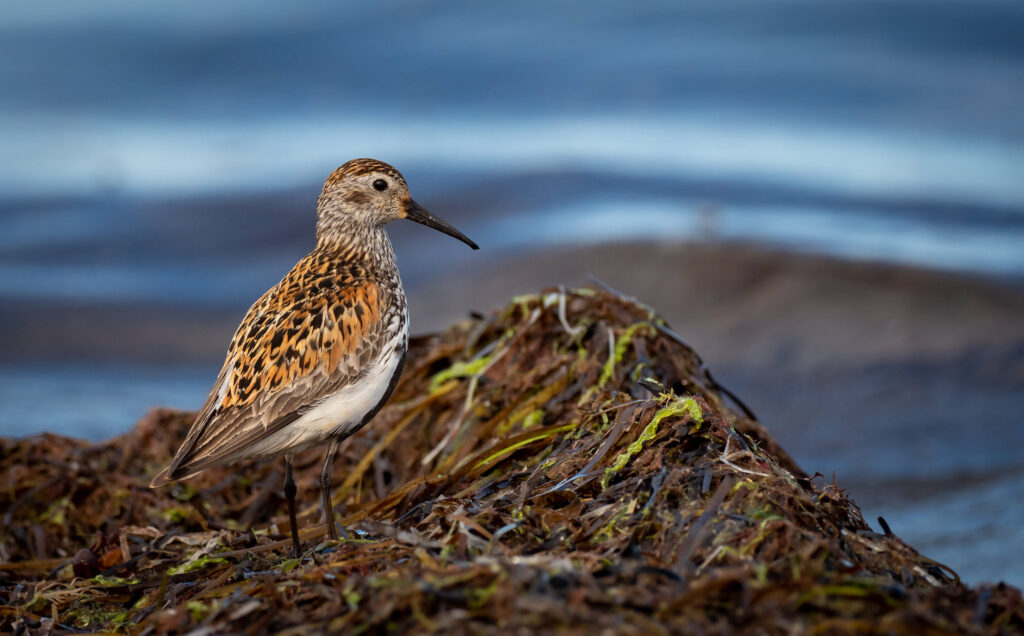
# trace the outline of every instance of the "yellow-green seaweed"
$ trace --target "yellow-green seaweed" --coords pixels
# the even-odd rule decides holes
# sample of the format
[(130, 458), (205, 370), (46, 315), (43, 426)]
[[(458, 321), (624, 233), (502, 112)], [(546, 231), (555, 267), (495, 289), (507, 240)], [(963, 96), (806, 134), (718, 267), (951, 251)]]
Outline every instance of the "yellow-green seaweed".
[(618, 471), (627, 465), (632, 458), (642, 450), (644, 443), (654, 438), (657, 433), (660, 422), (667, 417), (686, 416), (698, 423), (702, 422), (703, 417), (700, 407), (694, 399), (690, 397), (684, 398), (673, 398), (669, 404), (658, 410), (636, 440), (629, 445), (625, 451), (617, 455), (612, 465), (605, 469), (601, 482), (602, 488), (607, 488), (610, 481)]

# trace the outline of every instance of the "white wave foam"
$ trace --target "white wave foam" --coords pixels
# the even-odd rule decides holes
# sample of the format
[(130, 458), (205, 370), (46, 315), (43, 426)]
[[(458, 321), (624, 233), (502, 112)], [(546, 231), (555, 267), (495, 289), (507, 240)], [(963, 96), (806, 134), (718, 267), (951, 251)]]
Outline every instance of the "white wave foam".
[(356, 156), (375, 156), (402, 166), (417, 163), (463, 170), (502, 172), (556, 167), (600, 170), (615, 174), (674, 175), (790, 184), (819, 190), (870, 196), (941, 199), (1015, 207), (1024, 206), (1024, 145), (987, 139), (917, 136), (892, 131), (785, 125), (760, 125), (694, 117), (638, 121), (609, 117), (455, 121), (341, 117), (311, 121), (256, 121), (164, 122), (49, 119), (0, 123), (0, 166), (0, 189), (9, 194), (27, 195), (88, 193), (110, 187), (137, 193), (186, 194), (223, 190), (286, 187), (318, 180), (339, 163)]
[(676, 241), (754, 241), (807, 252), (829, 254), (847, 258), (922, 266), (931, 268), (1017, 276), (1024, 271), (1024, 229), (956, 224), (941, 224), (924, 219), (896, 216), (883, 211), (842, 214), (819, 207), (740, 205), (710, 208), (702, 201), (650, 200), (646, 201), (585, 201), (575, 206), (554, 208), (498, 219), (467, 229), (486, 248), (510, 249), (569, 244), (597, 244), (610, 241), (637, 240)]

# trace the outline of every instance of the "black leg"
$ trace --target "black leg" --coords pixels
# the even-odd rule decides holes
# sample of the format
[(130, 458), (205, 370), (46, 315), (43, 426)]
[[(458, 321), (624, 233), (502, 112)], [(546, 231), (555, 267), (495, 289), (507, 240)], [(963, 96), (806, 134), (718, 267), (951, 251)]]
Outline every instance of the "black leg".
[[(333, 466), (333, 462), (340, 442), (336, 439), (331, 439), (322, 469), (319, 481), (320, 485), (325, 523), (329, 539), (336, 540), (340, 537), (338, 531), (335, 521), (331, 495), (331, 478)], [(348, 535), (343, 526), (341, 529), (341, 536), (347, 539)]]
[(286, 465), (285, 472), (284, 491), (288, 507), (294, 554), (295, 558), (301, 557), (301, 548), (299, 540), (296, 511), (296, 497), (297, 489), (293, 479), (292, 468), (292, 455), (286, 455), (285, 460)]

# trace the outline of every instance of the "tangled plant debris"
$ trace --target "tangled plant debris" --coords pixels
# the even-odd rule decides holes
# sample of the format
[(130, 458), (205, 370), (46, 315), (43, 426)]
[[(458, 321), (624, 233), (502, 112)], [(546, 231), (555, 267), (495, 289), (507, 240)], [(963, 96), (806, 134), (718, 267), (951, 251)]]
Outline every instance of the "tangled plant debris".
[(1020, 591), (1002, 584), (968, 588), (947, 568), (923, 556), (891, 533), (875, 534), (840, 488), (803, 474), (743, 405), (715, 382), (698, 357), (650, 309), (603, 288), (520, 297), (502, 311), (413, 342), (405, 373), (390, 404), (364, 431), (347, 441), (336, 462), (335, 507), (351, 538), (326, 542), (315, 495), (320, 456), (316, 449), (296, 457), (297, 479), (307, 507), (299, 517), (306, 551), (302, 559), (290, 558), (280, 461), (209, 470), (190, 481), (150, 491), (146, 482), (167, 462), (189, 426), (191, 414), (153, 410), (128, 434), (98, 445), (52, 435), (2, 441), (2, 535), (0, 539), (0, 624), (5, 630), (58, 632), (113, 630), (134, 633), (303, 631), (469, 633), (514, 631), (582, 633), (1022, 633), (1024, 612)]

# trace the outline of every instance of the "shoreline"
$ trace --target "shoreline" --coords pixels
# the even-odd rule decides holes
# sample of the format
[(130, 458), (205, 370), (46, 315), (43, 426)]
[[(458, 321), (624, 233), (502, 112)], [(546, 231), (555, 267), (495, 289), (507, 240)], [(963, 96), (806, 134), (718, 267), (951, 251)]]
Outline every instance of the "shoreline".
[[(941, 364), (954, 359), (957, 353), (983, 350), (986, 359), (1003, 350), (1024, 358), (1024, 328), (1014, 316), (1024, 315), (1024, 278), (942, 270), (798, 252), (756, 243), (630, 241), (500, 253), (476, 268), (444, 268), (428, 279), (407, 284), (414, 334), (431, 333), (467, 316), (469, 311), (489, 312), (509, 297), (560, 284), (570, 287), (586, 286), (591, 276), (654, 307), (709, 360), (728, 366), (750, 362), (749, 345), (759, 346), (753, 360), (815, 369), (827, 361), (866, 366), (885, 360), (919, 358)], [(101, 359), (109, 362), (193, 364), (219, 362), (222, 347), (249, 305), (246, 301), (225, 305), (18, 298), (7, 298), (8, 310), (0, 319), (0, 351), (7, 360)], [(792, 321), (798, 316), (847, 319), (852, 309), (864, 310), (860, 320), (848, 324), (861, 330), (837, 341), (842, 330)], [(881, 314), (894, 310), (894, 321), (877, 330)], [(907, 324), (924, 320), (928, 333), (915, 334)], [(771, 325), (771, 333), (759, 333), (764, 325)]]

